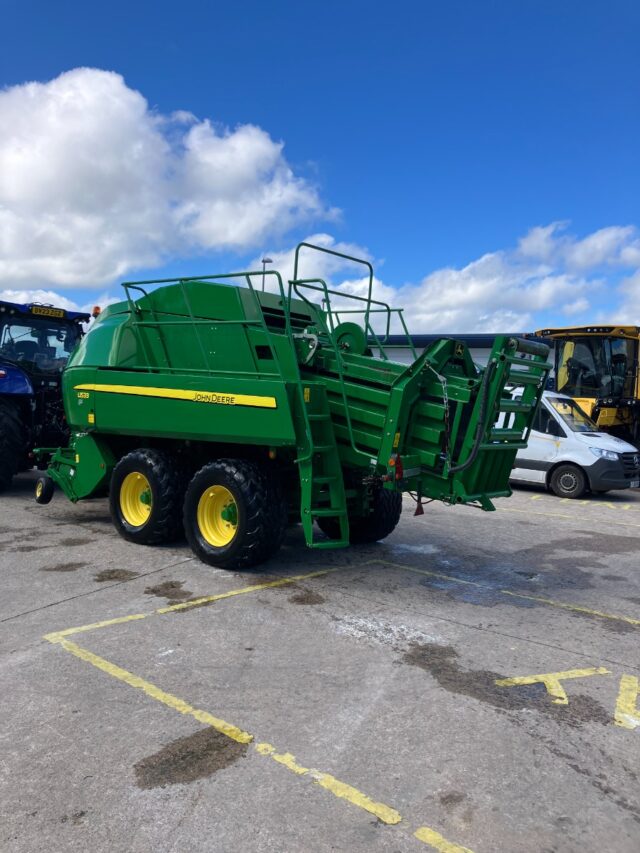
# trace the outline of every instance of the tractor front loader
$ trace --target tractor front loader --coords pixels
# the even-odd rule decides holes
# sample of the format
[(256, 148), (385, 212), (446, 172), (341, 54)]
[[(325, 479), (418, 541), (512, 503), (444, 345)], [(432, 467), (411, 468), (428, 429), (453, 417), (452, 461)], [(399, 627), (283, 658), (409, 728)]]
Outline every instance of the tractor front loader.
[[(75, 351), (63, 375), (64, 407), (73, 432), (70, 447), (58, 450), (39, 489), (39, 502), (49, 501), (55, 482), (72, 502), (109, 492), (113, 523), (124, 538), (147, 545), (167, 541), (184, 532), (195, 554), (206, 563), (230, 569), (255, 565), (276, 554), (288, 523), (301, 522), (308, 547), (336, 548), (383, 539), (393, 531), (400, 517), (403, 492), (411, 493), (421, 514), (424, 500), (473, 505), (492, 511), (494, 498), (510, 495), (509, 476), (517, 449), (524, 447), (550, 366), (545, 344), (497, 336), (486, 369), (476, 368), (463, 342), (440, 339), (407, 366), (389, 360), (385, 346), (392, 324), (399, 323), (409, 338), (402, 312), (372, 298), (373, 272), (370, 263), (303, 242), (296, 250), (294, 277), (285, 284), (277, 271), (266, 272), (271, 288), (259, 291), (253, 283), (262, 280), (262, 271), (125, 284), (126, 301), (107, 307)], [(358, 297), (329, 289), (323, 280), (302, 278), (298, 273), (302, 251), (316, 250), (366, 265), (369, 279), (368, 296)], [(509, 385), (525, 389), (516, 400), (506, 390)]]

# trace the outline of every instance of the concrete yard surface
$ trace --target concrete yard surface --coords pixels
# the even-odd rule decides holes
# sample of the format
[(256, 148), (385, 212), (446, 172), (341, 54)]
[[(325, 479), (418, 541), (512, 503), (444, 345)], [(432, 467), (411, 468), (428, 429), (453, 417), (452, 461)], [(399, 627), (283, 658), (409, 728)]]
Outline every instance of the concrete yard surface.
[(401, 523), (385, 543), (339, 551), (308, 551), (299, 528), (292, 528), (279, 555), (257, 571), (237, 573), (214, 569), (195, 560), (185, 544), (149, 549), (120, 540), (111, 524), (105, 499), (71, 505), (58, 493), (47, 507), (32, 501), (33, 475), (23, 475), (1, 499), (0, 558), (2, 573), (0, 688), (3, 699), (0, 813), (0, 849), (20, 853), (39, 851), (301, 851), (438, 851), (442, 853), (638, 853), (640, 834), (640, 492), (619, 492), (582, 501), (561, 500), (539, 490), (518, 490), (492, 513), (431, 503), (420, 518), (407, 498)]

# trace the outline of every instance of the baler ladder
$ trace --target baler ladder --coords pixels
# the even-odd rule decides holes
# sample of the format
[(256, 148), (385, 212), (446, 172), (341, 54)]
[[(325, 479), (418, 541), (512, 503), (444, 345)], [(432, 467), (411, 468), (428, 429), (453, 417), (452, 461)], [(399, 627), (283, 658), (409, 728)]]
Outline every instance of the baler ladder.
[[(310, 548), (327, 549), (345, 547), (349, 542), (349, 528), (343, 474), (339, 460), (335, 436), (324, 385), (316, 382), (305, 382), (303, 387), (304, 423), (304, 439), (307, 445), (303, 454), (298, 461), (301, 490), (301, 518), (307, 544)], [(321, 517), (334, 519), (338, 522), (339, 534), (338, 538), (323, 539), (318, 541), (314, 539), (314, 520)]]

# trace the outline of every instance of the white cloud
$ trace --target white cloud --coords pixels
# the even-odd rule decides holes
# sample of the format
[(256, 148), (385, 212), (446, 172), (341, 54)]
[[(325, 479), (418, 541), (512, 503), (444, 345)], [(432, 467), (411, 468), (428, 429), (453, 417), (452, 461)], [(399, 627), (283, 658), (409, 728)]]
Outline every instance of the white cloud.
[(304, 221), (335, 216), (336, 212), (325, 208), (314, 186), (295, 174), (283, 155), (283, 146), (258, 127), (246, 125), (229, 130), (180, 110), (166, 116), (152, 111), (142, 94), (129, 88), (118, 73), (79, 67), (45, 83), (32, 82), (0, 91), (0, 280), (10, 286), (20, 283), (91, 288), (122, 277), (131, 269), (158, 265), (169, 257), (204, 250), (248, 250)]
[[(632, 248), (637, 232), (634, 228), (613, 227), (594, 232), (581, 240), (552, 225), (532, 230), (520, 240), (515, 248), (490, 252), (460, 268), (442, 268), (431, 273), (418, 282), (395, 287), (375, 275), (373, 285), (373, 297), (395, 308), (402, 307), (409, 331), (434, 333), (524, 331), (563, 322), (566, 317), (573, 323), (616, 321), (640, 325), (640, 264), (625, 264), (621, 247)], [(330, 287), (346, 294), (367, 295), (369, 282), (361, 267), (328, 254), (302, 250), (299, 272), (300, 277), (324, 279)], [(373, 256), (367, 249), (351, 243), (337, 241), (331, 234), (319, 233), (308, 237), (306, 242), (371, 261)], [(268, 267), (281, 273), (285, 287), (293, 272), (294, 248), (280, 252), (268, 252), (272, 262)], [(36, 295), (22, 292), (18, 301), (38, 300), (58, 304), (61, 298), (54, 293)], [(567, 249), (586, 245), (581, 269), (576, 268)], [(384, 331), (386, 315), (376, 315), (374, 325), (377, 332)], [(261, 254), (248, 265), (259, 273), (261, 268)], [(94, 302), (104, 305), (115, 300), (105, 293)], [(332, 299), (334, 307), (345, 307), (348, 300)], [(320, 295), (306, 291), (308, 297), (320, 303)], [(275, 290), (275, 279), (267, 280), (267, 290)], [(341, 320), (361, 320), (361, 317), (342, 315)], [(400, 332), (399, 323), (395, 319), (391, 331)], [(602, 275), (604, 267), (613, 277)], [(591, 267), (586, 265), (587, 255), (591, 258)], [(253, 286), (260, 287), (259, 276)], [(601, 248), (608, 244), (608, 253)]]

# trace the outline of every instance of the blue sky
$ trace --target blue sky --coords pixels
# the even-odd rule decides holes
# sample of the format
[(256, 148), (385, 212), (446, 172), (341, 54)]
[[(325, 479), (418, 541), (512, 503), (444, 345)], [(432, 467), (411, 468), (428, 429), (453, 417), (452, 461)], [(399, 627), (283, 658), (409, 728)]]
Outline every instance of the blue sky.
[[(402, 2), (391, 5), (360, 2), (291, 3), (115, 2), (108, 4), (5, 2), (0, 47), (0, 122), (16, 136), (3, 157), (0, 141), (0, 209), (13, 215), (1, 244), (7, 262), (0, 266), (0, 288), (16, 291), (43, 287), (81, 304), (117, 290), (118, 279), (239, 268), (265, 251), (283, 258), (297, 239), (320, 233), (365, 250), (377, 261), (382, 293), (405, 298), (423, 330), (489, 328), (511, 323), (587, 322), (610, 312), (640, 324), (640, 174), (638, 168), (640, 129), (640, 6), (633, 2)], [(158, 158), (158, 176), (180, 171), (180, 180), (160, 199), (152, 197), (153, 169), (139, 187), (135, 175), (104, 167), (110, 151), (122, 159), (143, 147), (145, 165)], [(157, 210), (164, 204), (180, 213), (181, 239), (167, 236)], [(88, 92), (85, 129), (68, 120), (65, 103)], [(83, 68), (117, 72), (122, 84), (82, 73), (51, 89), (62, 73)], [(112, 148), (101, 152), (94, 180), (90, 153), (113, 131)], [(48, 164), (60, 179), (57, 185), (43, 164), (43, 148), (53, 152)], [(45, 86), (35, 97), (23, 85), (30, 80)], [(150, 132), (174, 151), (162, 156)], [(241, 233), (228, 231), (229, 220), (246, 222)], [(130, 91), (146, 100), (143, 117)], [(131, 111), (108, 111), (119, 98)], [(220, 170), (235, 179), (220, 189)], [(250, 210), (252, 193), (263, 220)], [(257, 133), (232, 134), (247, 125)], [(99, 123), (109, 114), (108, 134)], [(126, 236), (115, 234), (126, 221)]]

